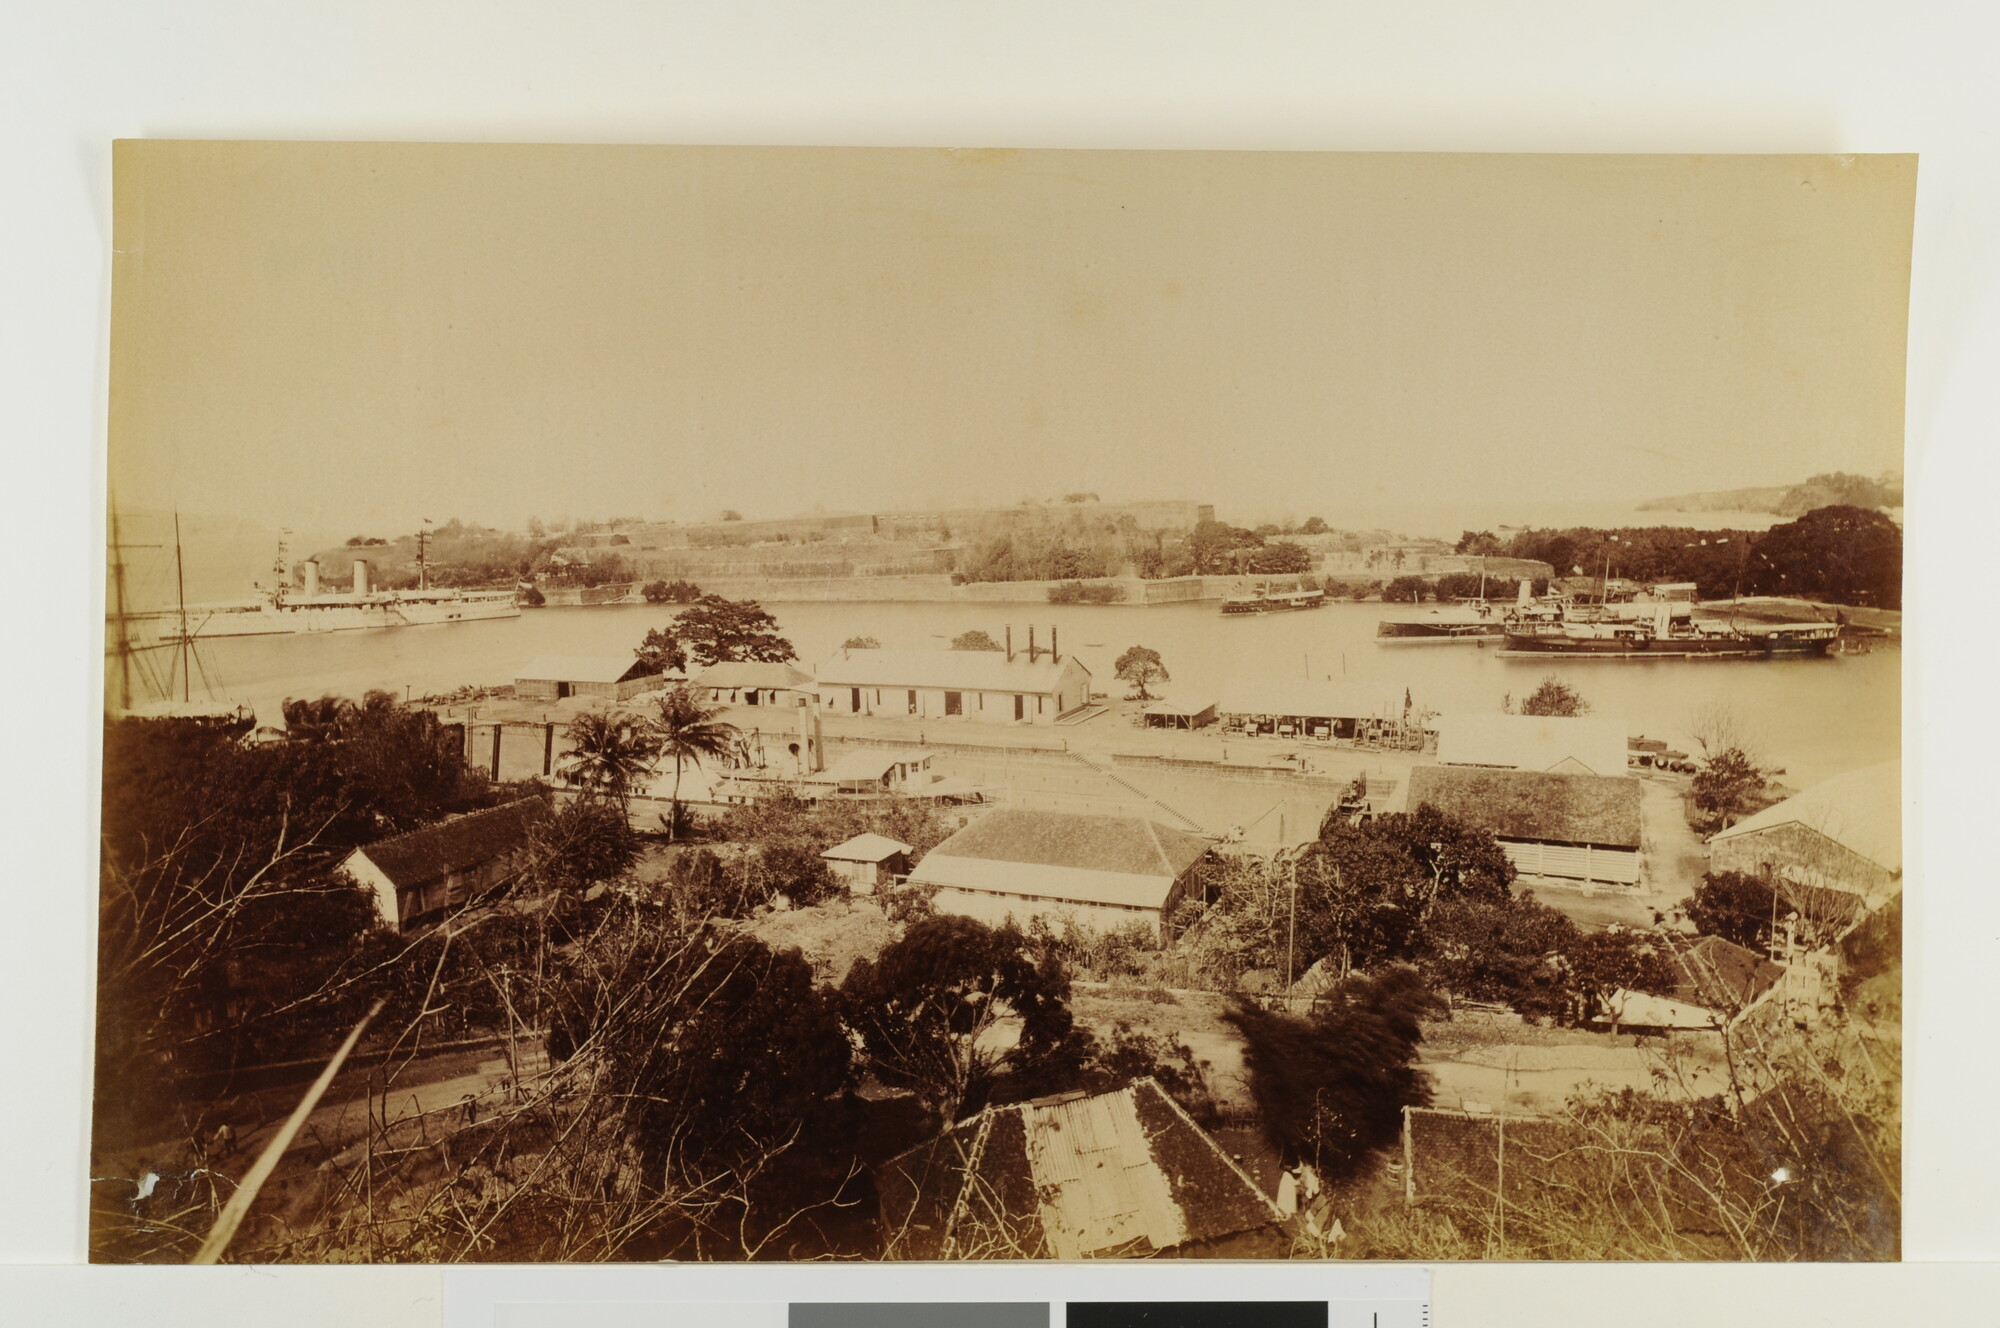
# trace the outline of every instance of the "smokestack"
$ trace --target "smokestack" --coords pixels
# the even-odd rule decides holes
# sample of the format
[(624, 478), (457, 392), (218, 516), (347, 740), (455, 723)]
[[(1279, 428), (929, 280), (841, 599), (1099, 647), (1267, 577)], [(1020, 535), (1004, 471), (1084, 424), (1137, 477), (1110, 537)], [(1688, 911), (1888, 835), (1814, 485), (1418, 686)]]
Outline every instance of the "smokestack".
[(1011, 634), (1011, 622), (1005, 628), (1005, 651), (1008, 662), (1011, 662), (1013, 658), (1013, 650)]
[(1034, 625), (1030, 624), (1028, 629), (1029, 637), (1028, 651), (1030, 663), (1035, 663), (1037, 656)]
[(320, 566), (317, 559), (309, 559), (303, 564), (304, 580), (304, 596), (308, 599), (315, 597), (320, 593), (320, 584), (319, 580)]
[(1051, 640), (1050, 649), (1051, 658), (1052, 662), (1059, 662), (1060, 657), (1057, 647), (1057, 628), (1052, 623), (1050, 631), (1050, 636)]
[(802, 776), (820, 772), (824, 767), (822, 729), (819, 711), (815, 705), (804, 705), (799, 707), (799, 766)]
[(353, 592), (357, 595), (366, 595), (369, 591), (369, 567), (366, 560), (356, 559), (353, 566)]

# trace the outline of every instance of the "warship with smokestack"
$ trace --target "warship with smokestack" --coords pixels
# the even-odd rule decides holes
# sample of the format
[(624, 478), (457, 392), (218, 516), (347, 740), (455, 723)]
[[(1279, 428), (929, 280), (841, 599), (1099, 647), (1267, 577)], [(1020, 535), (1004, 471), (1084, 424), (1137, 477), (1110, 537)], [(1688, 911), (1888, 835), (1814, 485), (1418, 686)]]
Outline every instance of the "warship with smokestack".
[(328, 591), (321, 587), (319, 561), (309, 559), (303, 566), (303, 587), (295, 591), (284, 584), (286, 569), (282, 546), (273, 570), (280, 584), (243, 601), (187, 605), (171, 610), (127, 615), (136, 626), (167, 641), (282, 634), (299, 634), (409, 626), (516, 617), (521, 613), (515, 590), (475, 590), (429, 587), (424, 559), (419, 555), (419, 587), (413, 590), (375, 590), (370, 583), (370, 566), (364, 559), (354, 561), (351, 589)]

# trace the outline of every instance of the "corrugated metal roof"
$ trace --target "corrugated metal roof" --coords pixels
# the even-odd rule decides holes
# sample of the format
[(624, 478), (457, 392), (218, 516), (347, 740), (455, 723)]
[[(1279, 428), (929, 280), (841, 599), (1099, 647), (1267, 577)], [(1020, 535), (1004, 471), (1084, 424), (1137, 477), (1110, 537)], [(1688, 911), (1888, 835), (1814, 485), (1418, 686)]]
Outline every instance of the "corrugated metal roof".
[(1031, 693), (1055, 692), (1066, 667), (1072, 662), (1088, 674), (1087, 667), (1070, 655), (1054, 661), (1045, 654), (1033, 662), (1018, 650), (1010, 661), (1004, 652), (961, 650), (873, 650), (853, 649), (843, 651), (820, 666), (816, 674), (821, 685), (941, 688), (955, 690)]
[(1438, 720), (1438, 760), (1440, 764), (1623, 776), (1628, 766), (1628, 729), (1622, 718), (1593, 716), (1571, 717), (1510, 715), (1503, 713), (1450, 713)]
[(540, 656), (515, 676), (521, 681), (551, 681), (597, 683), (613, 683), (648, 674), (649, 670), (635, 658), (628, 656)]
[(1901, 762), (1897, 760), (1858, 769), (1819, 783), (1713, 836), (1710, 842), (1744, 836), (1792, 824), (1815, 830), (1887, 870), (1900, 873), (1902, 866), (1901, 803)]
[[(945, 1198), (960, 1193), (1033, 1195), (1044, 1250), (1024, 1251), (1065, 1259), (1155, 1251), (1272, 1225), (1283, 1219), (1269, 1197), (1149, 1078), (1112, 1092), (990, 1108), (884, 1165), (887, 1225), (905, 1229), (917, 1214), (944, 1207)], [(967, 1204), (952, 1231), (932, 1223), (913, 1239), (910, 1257), (930, 1257), (991, 1243), (967, 1227), (997, 1220)], [(967, 1186), (966, 1170), (976, 1173), (978, 1184)]]
[(870, 832), (861, 834), (822, 852), (821, 857), (838, 861), (877, 863), (899, 854), (906, 854), (913, 851), (911, 846), (881, 835)]

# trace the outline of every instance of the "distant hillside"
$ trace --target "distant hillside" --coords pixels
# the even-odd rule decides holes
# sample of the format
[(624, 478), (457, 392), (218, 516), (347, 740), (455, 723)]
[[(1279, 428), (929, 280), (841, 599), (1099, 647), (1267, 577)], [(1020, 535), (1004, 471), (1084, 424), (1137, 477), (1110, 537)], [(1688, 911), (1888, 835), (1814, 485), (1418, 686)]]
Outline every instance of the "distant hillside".
[(1900, 508), (1903, 504), (1902, 475), (1892, 471), (1875, 478), (1836, 472), (1813, 477), (1793, 486), (1755, 487), (1654, 499), (1640, 504), (1640, 511), (1697, 512), (1728, 511), (1768, 513), (1795, 518), (1815, 509), (1833, 505), (1846, 505), (1867, 508)]

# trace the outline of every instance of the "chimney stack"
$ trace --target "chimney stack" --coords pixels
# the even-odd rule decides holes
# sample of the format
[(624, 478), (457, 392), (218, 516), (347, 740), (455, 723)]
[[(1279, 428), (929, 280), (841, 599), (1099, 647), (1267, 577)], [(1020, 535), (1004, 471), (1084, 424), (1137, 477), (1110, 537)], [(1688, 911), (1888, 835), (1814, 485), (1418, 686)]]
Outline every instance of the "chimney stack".
[(320, 568), (317, 559), (310, 559), (305, 562), (303, 567), (304, 579), (304, 598), (311, 599), (318, 596), (320, 592), (319, 576)]
[(1006, 659), (1011, 663), (1014, 654), (1013, 650), (1011, 632), (1011, 622), (1005, 628), (1005, 647)]
[(1030, 624), (1028, 629), (1029, 635), (1028, 653), (1030, 664), (1035, 663), (1037, 656), (1037, 650), (1034, 625)]
[(1057, 627), (1052, 623), (1050, 631), (1050, 651), (1052, 664), (1060, 661), (1060, 657), (1057, 648)]
[(357, 595), (366, 595), (369, 591), (369, 567), (366, 560), (356, 559), (353, 565), (353, 592)]

